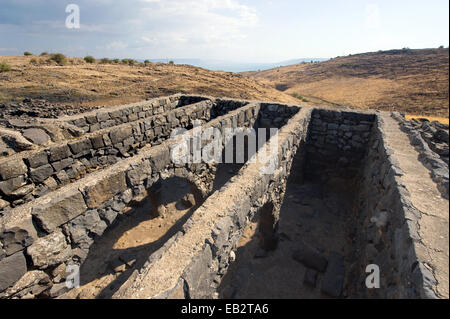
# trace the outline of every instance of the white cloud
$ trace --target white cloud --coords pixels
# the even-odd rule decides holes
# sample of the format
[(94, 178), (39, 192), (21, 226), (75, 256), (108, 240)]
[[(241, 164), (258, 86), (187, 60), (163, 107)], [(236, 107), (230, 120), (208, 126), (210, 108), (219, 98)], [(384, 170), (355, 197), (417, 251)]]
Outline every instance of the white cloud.
[[(255, 10), (234, 0), (172, 0), (158, 1), (140, 0), (147, 4), (141, 11), (141, 16), (137, 18), (144, 27), (141, 39), (147, 43), (155, 43), (154, 39), (160, 39), (160, 41), (171, 41), (181, 43), (193, 43), (194, 45), (219, 46), (217, 47), (231, 45), (234, 41), (246, 38), (246, 29), (256, 26), (258, 22), (258, 18)], [(153, 39), (151, 42), (146, 39)]]
[(366, 16), (365, 21), (366, 27), (371, 29), (375, 29), (379, 28), (381, 23), (380, 10), (377, 4), (367, 4), (365, 12)]
[(115, 41), (110, 43), (105, 47), (109, 50), (122, 50), (127, 48), (128, 46), (128, 45), (120, 41)]

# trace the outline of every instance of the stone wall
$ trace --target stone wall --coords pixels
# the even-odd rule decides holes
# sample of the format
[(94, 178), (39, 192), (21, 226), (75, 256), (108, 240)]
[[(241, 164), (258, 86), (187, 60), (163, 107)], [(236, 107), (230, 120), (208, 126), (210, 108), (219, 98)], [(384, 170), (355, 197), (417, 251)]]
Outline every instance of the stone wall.
[(342, 111), (322, 110), (318, 109), (313, 111), (306, 151), (307, 163), (306, 174), (308, 178), (312, 179), (332, 176), (339, 176), (348, 178), (357, 176), (367, 149), (367, 144), (369, 140), (371, 129), (375, 115), (369, 114)]
[[(399, 122), (403, 131), (408, 134), (412, 144), (419, 152), (422, 163), (430, 170), (432, 179), (436, 182), (440, 191), (444, 198), (449, 199), (449, 169), (448, 165), (449, 137), (448, 132), (443, 129), (435, 129), (425, 122), (421, 127), (425, 127), (434, 133), (422, 132), (406, 120), (404, 116), (398, 113), (393, 113), (393, 117)], [(439, 150), (439, 154), (435, 152)], [(440, 146), (444, 144), (442, 148)]]
[[(273, 174), (260, 174), (261, 163), (247, 163), (233, 179), (219, 191), (211, 195), (184, 226), (182, 231), (177, 234), (160, 249), (152, 255), (142, 269), (136, 271), (114, 296), (114, 298), (192, 298), (196, 299), (217, 297), (215, 291), (233, 258), (236, 246), (248, 221), (263, 207), (267, 205), (272, 208), (271, 213), (274, 219), (273, 232), (275, 232), (288, 177), (294, 156), (305, 140), (311, 111), (307, 109), (301, 109), (281, 130), (278, 135), (278, 151), (274, 156), (280, 165)], [(171, 268), (162, 270), (163, 265), (171, 263)], [(176, 266), (169, 261), (176, 257), (177, 261)]]
[[(227, 100), (205, 100), (200, 102), (177, 108), (162, 114), (152, 116), (148, 118), (97, 131), (74, 140), (67, 141), (33, 151), (18, 154), (0, 161), (0, 213), (4, 213), (12, 207), (21, 205), (82, 177), (88, 173), (103, 167), (110, 165), (135, 154), (143, 147), (157, 145), (168, 139), (175, 128), (191, 128), (196, 119), (203, 123), (243, 106), (246, 102)], [(187, 103), (193, 99), (184, 98), (182, 103)]]
[[(356, 216), (357, 224), (355, 225), (353, 241), (355, 245), (354, 256), (355, 262), (352, 267), (350, 276), (353, 280), (352, 296), (359, 298), (436, 298), (429, 283), (433, 281), (433, 274), (417, 259), (414, 242), (420, 240), (417, 232), (420, 213), (411, 203), (408, 199), (408, 191), (398, 179), (403, 175), (393, 151), (388, 147), (383, 133), (386, 128), (382, 116), (378, 115), (376, 124), (373, 128), (369, 144), (369, 152), (364, 161), (364, 169), (360, 183)], [(379, 265), (381, 278), (380, 289), (367, 289), (365, 282), (367, 276), (366, 267), (371, 264)]]
[(64, 122), (68, 124), (73, 125), (81, 129), (85, 132), (95, 132), (99, 130), (143, 119), (170, 111), (191, 104), (197, 103), (207, 99), (207, 97), (193, 96), (183, 96), (178, 94), (167, 97), (153, 99), (143, 102), (139, 102), (120, 106), (108, 109), (109, 110), (98, 110), (91, 112), (68, 117), (62, 120)]
[[(123, 118), (112, 127), (91, 128), (86, 114), (71, 119), (71, 124), (84, 131), (78, 139), (20, 154), (0, 163), (0, 190), (23, 191), (22, 202), (10, 202), (18, 199), (8, 196), (0, 220), (0, 298), (32, 298), (65, 296), (66, 265), (83, 263), (92, 245), (136, 199), (141, 199), (149, 189), (161, 181), (175, 177), (187, 180), (205, 200), (184, 225), (181, 230), (152, 255), (141, 269), (136, 269), (129, 279), (115, 294), (114, 298), (216, 298), (216, 290), (235, 255), (236, 246), (248, 222), (263, 211), (271, 216), (272, 232), (275, 236), (288, 177), (303, 179), (302, 174), (290, 173), (303, 167), (307, 176), (320, 184), (335, 176), (360, 181), (355, 205), (354, 228), (349, 235), (355, 248), (351, 259), (353, 263), (347, 276), (349, 297), (368, 298), (434, 298), (431, 287), (434, 277), (417, 258), (414, 243), (419, 240), (417, 220), (420, 214), (408, 200), (408, 192), (398, 179), (403, 174), (392, 151), (387, 147), (384, 118), (391, 114), (311, 109), (279, 104), (206, 98), (189, 97), (165, 98), (145, 111), (128, 106), (117, 108), (138, 115), (137, 119), (121, 116), (111, 117), (110, 110), (93, 113), (108, 113), (100, 123)], [(220, 189), (212, 193), (217, 164), (176, 164), (171, 161), (170, 150), (182, 137), (167, 139), (174, 128), (192, 129), (192, 121), (201, 119), (203, 129), (214, 127), (224, 133), (226, 128), (279, 128), (277, 152), (269, 157), (278, 164), (272, 174), (262, 174), (263, 163), (249, 161)], [(72, 169), (84, 161), (95, 162), (95, 169), (64, 184), (57, 175)], [(367, 289), (365, 267), (370, 264), (379, 264), (381, 272), (381, 289)], [(35, 196), (41, 184), (48, 187), (48, 191)], [(298, 165), (292, 169), (295, 157), (302, 157)], [(36, 179), (36, 170), (41, 170), (42, 178)], [(24, 198), (29, 194), (27, 188), (32, 190), (28, 203)], [(222, 133), (222, 146), (228, 142)], [(273, 138), (264, 145), (273, 145)]]
[[(161, 144), (142, 151), (139, 155), (124, 159), (108, 168), (94, 172), (79, 180), (15, 208), (0, 218), (2, 228), (0, 234), (0, 262), (2, 266), (0, 271), (1, 297), (26, 298), (36, 297), (45, 292), (46, 296), (55, 297), (65, 292), (63, 271), (68, 264), (81, 264), (87, 256), (89, 249), (96, 237), (100, 236), (130, 202), (133, 198), (138, 197), (158, 181), (175, 176), (184, 178), (196, 186), (201, 194), (205, 197), (211, 193), (216, 165), (199, 164), (175, 165), (170, 160), (170, 147), (176, 142), (169, 140)], [(256, 127), (262, 105), (254, 103), (245, 106), (241, 102), (225, 101), (215, 112), (218, 117), (205, 123), (203, 127), (216, 127), (222, 130), (228, 127)], [(280, 114), (292, 115), (297, 108), (280, 109)], [(205, 101), (199, 103), (202, 113), (211, 102)], [(240, 107), (233, 111), (229, 109)]]

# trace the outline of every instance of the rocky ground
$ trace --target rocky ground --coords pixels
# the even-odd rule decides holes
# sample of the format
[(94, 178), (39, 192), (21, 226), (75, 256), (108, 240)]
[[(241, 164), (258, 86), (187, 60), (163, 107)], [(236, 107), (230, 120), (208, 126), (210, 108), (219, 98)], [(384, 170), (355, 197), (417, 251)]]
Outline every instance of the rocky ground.
[(101, 107), (85, 107), (81, 108), (71, 104), (57, 103), (59, 104), (52, 103), (44, 99), (38, 99), (25, 98), (21, 102), (4, 104), (0, 104), (0, 120), (7, 119), (15, 119), (19, 118), (23, 120), (35, 118), (57, 118), (64, 115), (72, 115), (100, 108)]
[(258, 220), (253, 221), (246, 229), (238, 247), (235, 263), (231, 265), (219, 288), (219, 294), (221, 298), (230, 299), (250, 299), (267, 298), (271, 299), (286, 298), (300, 299), (321, 298), (346, 298), (349, 293), (346, 287), (346, 276), (351, 261), (351, 240), (348, 236), (350, 223), (348, 219), (351, 214), (352, 200), (351, 184), (336, 180), (334, 185), (327, 186), (311, 183), (299, 184), (292, 182), (288, 184), (284, 203), (280, 212), (279, 235), (278, 248), (273, 251), (265, 251), (259, 245), (259, 238)]
[(442, 160), (448, 165), (449, 163), (449, 125), (440, 123), (436, 121), (431, 122), (426, 119), (422, 119), (412, 119), (409, 123), (411, 124), (411, 128), (420, 132), (421, 136), (425, 140), (432, 151), (439, 155)]

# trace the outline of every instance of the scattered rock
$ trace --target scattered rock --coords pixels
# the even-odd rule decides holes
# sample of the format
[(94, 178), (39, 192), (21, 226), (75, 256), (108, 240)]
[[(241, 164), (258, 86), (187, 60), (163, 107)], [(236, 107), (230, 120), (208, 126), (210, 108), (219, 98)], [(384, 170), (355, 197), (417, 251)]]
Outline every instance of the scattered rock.
[(0, 260), (0, 292), (12, 285), (22, 277), (26, 273), (27, 269), (25, 257), (22, 251), (15, 254)]
[(337, 298), (341, 296), (344, 282), (345, 274), (345, 265), (343, 257), (339, 254), (335, 252), (331, 252), (329, 259), (329, 264), (323, 278), (322, 283), (321, 291), (329, 296)]
[(316, 285), (318, 274), (318, 273), (316, 270), (308, 268), (305, 273), (304, 280), (303, 282), (307, 285), (312, 286), (310, 287), (315, 287)]
[(321, 255), (314, 249), (305, 245), (304, 244), (302, 248), (294, 252), (293, 259), (305, 265), (306, 267), (311, 268), (323, 273), (327, 269), (328, 260)]
[(27, 252), (31, 257), (34, 265), (42, 269), (46, 269), (47, 267), (59, 264), (69, 259), (71, 255), (71, 247), (67, 244), (66, 239), (62, 232), (54, 232), (49, 235), (42, 238), (37, 239), (31, 246), (27, 248)]
[(3, 248), (8, 256), (13, 254), (31, 245), (34, 241), (33, 237), (29, 235), (28, 231), (15, 227), (1, 233), (0, 234), (0, 241), (3, 246)]
[(47, 144), (50, 140), (50, 138), (44, 130), (37, 128), (31, 128), (23, 131), (22, 135), (27, 139), (33, 143), (39, 145), (43, 145)]

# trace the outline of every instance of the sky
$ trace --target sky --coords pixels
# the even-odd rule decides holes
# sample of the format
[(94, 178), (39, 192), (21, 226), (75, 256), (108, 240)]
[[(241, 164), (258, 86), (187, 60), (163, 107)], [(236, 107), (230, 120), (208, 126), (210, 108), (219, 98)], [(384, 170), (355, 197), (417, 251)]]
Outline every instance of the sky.
[[(449, 45), (449, 0), (316, 0), (312, 1), (292, 0), (111, 0), (0, 0), (0, 55), (21, 55), (25, 50), (38, 54), (42, 52), (61, 52), (69, 56), (80, 56), (92, 55), (98, 58), (170, 59), (175, 58), (204, 59), (254, 63), (275, 62), (301, 58), (330, 58), (351, 54), (401, 48), (435, 48)], [(67, 28), (74, 26), (73, 11), (66, 12), (66, 8), (70, 3), (79, 7), (79, 28)], [(69, 16), (69, 25), (65, 24)]]

